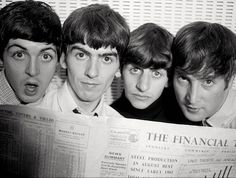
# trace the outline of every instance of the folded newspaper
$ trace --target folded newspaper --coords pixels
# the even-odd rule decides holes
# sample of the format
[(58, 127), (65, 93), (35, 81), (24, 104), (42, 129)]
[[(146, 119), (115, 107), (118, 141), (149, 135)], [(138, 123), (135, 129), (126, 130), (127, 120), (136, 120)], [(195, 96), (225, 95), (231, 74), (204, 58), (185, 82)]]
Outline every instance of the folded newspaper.
[(170, 124), (158, 122), (145, 121), (133, 119), (119, 118), (93, 117), (78, 114), (55, 112), (47, 110), (25, 107), (27, 106), (10, 106), (4, 105), (0, 107), (0, 140), (1, 144), (0, 153), (1, 174), (5, 174), (22, 177), (126, 177), (130, 178), (153, 177), (204, 177), (202, 178), (217, 177), (225, 178), (232, 177), (236, 177), (236, 129), (215, 128)]

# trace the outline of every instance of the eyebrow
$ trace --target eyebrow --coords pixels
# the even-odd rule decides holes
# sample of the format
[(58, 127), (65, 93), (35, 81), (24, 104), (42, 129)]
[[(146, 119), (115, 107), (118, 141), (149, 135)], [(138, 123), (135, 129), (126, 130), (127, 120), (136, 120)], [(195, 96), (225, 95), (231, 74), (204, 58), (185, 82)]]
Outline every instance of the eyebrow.
[(73, 47), (69, 50), (71, 51), (75, 50), (79, 50), (86, 54), (86, 55), (90, 55), (90, 53), (86, 50), (85, 49), (78, 46), (71, 46)]
[(117, 57), (119, 55), (115, 52), (110, 52), (108, 53), (104, 53), (98, 55), (105, 57), (103, 56), (113, 56)]
[[(10, 45), (7, 49), (8, 50), (13, 47), (18, 47), (24, 50), (27, 50), (27, 48), (25, 48), (25, 47), (18, 44), (14, 44)], [(56, 54), (57, 53), (56, 50), (51, 47), (47, 47), (42, 49), (39, 51), (41, 52), (49, 50), (53, 50)]]
[(44, 48), (40, 51), (43, 52), (41, 51), (53, 50), (56, 54), (57, 52), (57, 51), (51, 47), (46, 47), (48, 48)]
[[(91, 55), (91, 53), (85, 49), (78, 46), (72, 46), (71, 51), (75, 50), (79, 50), (86, 54), (87, 55)], [(107, 53), (102, 53), (98, 55), (101, 57), (109, 56), (113, 56), (117, 57), (118, 56), (117, 52), (105, 52)]]
[(18, 47), (23, 49), (26, 50), (26, 48), (20, 45), (16, 44), (11, 44), (13, 45), (8, 46), (7, 50), (8, 50), (13, 47)]
[(204, 76), (197, 74), (189, 74), (184, 71), (185, 70), (179, 69), (175, 69), (175, 73), (177, 73), (177, 75), (181, 75), (187, 77), (188, 75), (195, 76), (193, 77), (200, 79), (198, 80), (203, 80), (214, 79), (218, 77), (213, 73), (209, 73), (208, 75)]

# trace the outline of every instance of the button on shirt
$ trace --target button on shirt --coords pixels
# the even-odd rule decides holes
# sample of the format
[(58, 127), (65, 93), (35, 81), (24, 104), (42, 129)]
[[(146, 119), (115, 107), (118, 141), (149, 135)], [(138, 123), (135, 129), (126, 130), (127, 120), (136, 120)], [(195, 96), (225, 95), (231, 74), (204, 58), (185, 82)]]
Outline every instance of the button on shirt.
[(7, 80), (3, 69), (0, 73), (0, 103), (1, 105), (5, 104), (16, 105), (20, 104), (20, 102), (16, 96), (15, 93), (10, 86)]
[(60, 88), (49, 91), (41, 101), (30, 106), (33, 106), (47, 109), (51, 109), (55, 111), (68, 112), (73, 112), (74, 109), (77, 109), (78, 113), (94, 116), (95, 115), (101, 116), (116, 117), (123, 117), (117, 111), (112, 108), (107, 104), (106, 104), (104, 100), (104, 95), (101, 99), (98, 105), (93, 112), (89, 113), (85, 113), (82, 109), (83, 108), (78, 107), (76, 103), (70, 93), (68, 87), (68, 83), (66, 80), (63, 85)]

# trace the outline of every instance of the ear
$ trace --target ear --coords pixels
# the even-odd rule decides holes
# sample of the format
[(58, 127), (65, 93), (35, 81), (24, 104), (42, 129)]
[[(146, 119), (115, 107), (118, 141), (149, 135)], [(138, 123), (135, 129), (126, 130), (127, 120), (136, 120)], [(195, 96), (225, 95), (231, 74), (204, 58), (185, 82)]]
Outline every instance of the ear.
[(61, 55), (60, 60), (60, 64), (63, 69), (66, 69), (67, 68), (66, 57), (65, 53), (63, 52)]
[(236, 75), (234, 75), (230, 78), (228, 87), (236, 86), (235, 83), (236, 85)]
[(168, 88), (168, 83), (167, 81), (164, 87), (167, 88)]
[(164, 87), (167, 88), (168, 88), (169, 84), (169, 79), (167, 79), (167, 80)]
[(118, 70), (115, 74), (116, 79), (117, 78), (121, 77), (120, 69), (118, 69)]

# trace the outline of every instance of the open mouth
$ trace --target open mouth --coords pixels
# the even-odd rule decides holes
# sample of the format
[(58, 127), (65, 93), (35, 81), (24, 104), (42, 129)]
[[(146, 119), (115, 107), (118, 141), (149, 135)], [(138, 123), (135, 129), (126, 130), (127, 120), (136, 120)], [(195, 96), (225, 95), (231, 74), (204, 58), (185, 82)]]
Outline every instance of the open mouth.
[(26, 83), (25, 86), (25, 91), (24, 89), (25, 94), (29, 96), (33, 96), (37, 93), (39, 85), (38, 87), (38, 84), (34, 83)]

